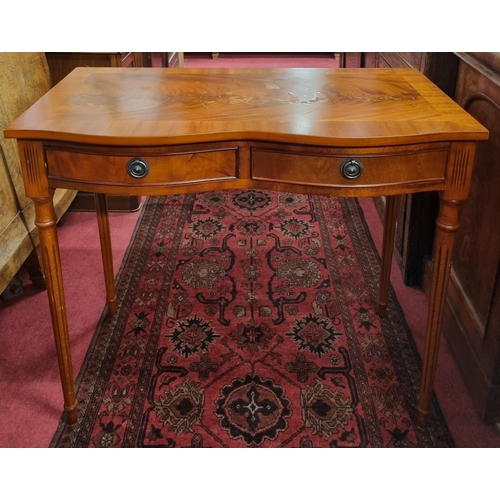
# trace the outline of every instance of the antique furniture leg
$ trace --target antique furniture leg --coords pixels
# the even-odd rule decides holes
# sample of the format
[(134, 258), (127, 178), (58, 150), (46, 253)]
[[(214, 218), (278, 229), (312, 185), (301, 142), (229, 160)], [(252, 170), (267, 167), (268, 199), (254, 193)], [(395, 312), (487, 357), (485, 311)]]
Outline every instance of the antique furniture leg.
[(436, 233), (434, 242), (432, 279), (427, 324), (418, 410), (417, 424), (421, 427), (425, 426), (429, 415), (438, 354), (442, 320), (450, 275), (452, 254), (456, 232), (459, 226), (459, 208), (461, 201), (466, 200), (468, 196), (475, 155), (475, 143), (466, 142), (462, 143), (456, 142), (452, 146), (448, 155), (445, 175), (446, 181), (444, 191), (440, 192), (440, 206), (439, 213), (436, 223)]
[(105, 194), (95, 193), (95, 201), (100, 240), (105, 279), (108, 310), (111, 315), (116, 314), (116, 296), (113, 265), (108, 212), (107, 199)]
[(395, 233), (399, 196), (387, 196), (385, 208), (384, 223), (383, 242), (381, 260), (380, 288), (379, 295), (378, 314), (380, 318), (385, 318), (388, 300), (391, 267)]
[(425, 427), (429, 414), (438, 355), (443, 311), (445, 303), (450, 273), (452, 252), (456, 231), (458, 227), (458, 218), (460, 201), (450, 200), (444, 200), (441, 194), (439, 215), (436, 224), (436, 232), (433, 256), (433, 271), (424, 352), (422, 375), (418, 408), (418, 418), (417, 422), (420, 427)]
[(34, 198), (36, 217), (35, 223), (39, 230), (40, 246), (53, 327), (60, 374), (64, 398), (64, 405), (69, 425), (77, 422), (77, 402), (75, 394), (73, 372), (67, 321), (65, 297), (63, 287), (59, 247), (56, 226), (57, 222), (52, 199), (53, 190), (50, 197)]

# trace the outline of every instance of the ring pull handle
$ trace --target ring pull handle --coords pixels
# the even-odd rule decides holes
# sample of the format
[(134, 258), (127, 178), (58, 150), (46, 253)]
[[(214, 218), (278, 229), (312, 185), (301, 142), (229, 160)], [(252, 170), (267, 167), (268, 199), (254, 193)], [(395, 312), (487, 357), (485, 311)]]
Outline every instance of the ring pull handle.
[(134, 178), (139, 179), (143, 178), (147, 176), (149, 172), (149, 165), (145, 159), (139, 158), (132, 158), (127, 164), (126, 168), (129, 175)]
[(361, 176), (364, 167), (360, 161), (356, 159), (347, 159), (341, 164), (340, 168), (340, 172), (342, 176), (346, 179), (351, 180), (356, 179)]

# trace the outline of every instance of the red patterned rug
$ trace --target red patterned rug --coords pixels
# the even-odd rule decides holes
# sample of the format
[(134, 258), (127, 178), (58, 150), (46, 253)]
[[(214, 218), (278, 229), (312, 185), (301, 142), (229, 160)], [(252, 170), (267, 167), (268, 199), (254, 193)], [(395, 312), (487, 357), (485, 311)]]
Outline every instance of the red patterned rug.
[(416, 427), (416, 406), (420, 376), (420, 360), (398, 303), (392, 293), (387, 318), (381, 321), (375, 313), (378, 285), (379, 259), (356, 200), (250, 190), (242, 190), (148, 199), (117, 280), (118, 312), (113, 318), (103, 314), (78, 380), (79, 418), (75, 427), (65, 426), (63, 418), (51, 445), (58, 447), (451, 447), (453, 441), (436, 401), (426, 430)]

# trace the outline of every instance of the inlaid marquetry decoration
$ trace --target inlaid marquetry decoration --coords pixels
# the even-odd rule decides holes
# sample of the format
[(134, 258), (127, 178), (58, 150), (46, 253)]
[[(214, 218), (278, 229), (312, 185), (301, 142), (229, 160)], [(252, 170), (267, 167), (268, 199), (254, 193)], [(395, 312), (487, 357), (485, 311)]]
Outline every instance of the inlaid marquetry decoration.
[(37, 111), (29, 110), (17, 120), (16, 127), (24, 138), (43, 138), (99, 144), (136, 146), (199, 143), (218, 140), (259, 139), (288, 140), (292, 143), (347, 147), (352, 146), (375, 146), (420, 143), (424, 141), (453, 140), (456, 133), (466, 132), (472, 141), (484, 134), (478, 131), (474, 122), (463, 110), (416, 70), (364, 70), (300, 69), (220, 70), (169, 69), (168, 73), (158, 68), (76, 68), (52, 94), (51, 98), (44, 96), (37, 104)]

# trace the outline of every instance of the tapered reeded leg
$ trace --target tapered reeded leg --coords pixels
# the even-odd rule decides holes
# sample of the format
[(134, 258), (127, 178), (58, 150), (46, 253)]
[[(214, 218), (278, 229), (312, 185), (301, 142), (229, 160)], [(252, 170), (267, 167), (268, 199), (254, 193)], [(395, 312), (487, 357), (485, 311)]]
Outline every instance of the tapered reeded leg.
[(46, 198), (35, 198), (36, 224), (39, 230), (40, 242), (40, 247), (53, 327), (60, 374), (64, 398), (64, 405), (69, 425), (77, 422), (77, 403), (75, 393), (72, 363), (68, 330), (65, 300), (62, 277), (59, 247), (56, 226), (56, 217), (51, 196)]
[(438, 354), (442, 320), (448, 285), (450, 275), (452, 251), (456, 232), (458, 228), (459, 201), (450, 201), (441, 199), (439, 215), (436, 224), (436, 232), (433, 257), (433, 270), (425, 344), (422, 375), (418, 408), (418, 425), (422, 427), (426, 424), (429, 414)]
[(381, 265), (380, 284), (379, 295), (378, 314), (380, 318), (385, 318), (388, 301), (388, 296), (390, 281), (391, 266), (394, 244), (396, 223), (398, 206), (399, 196), (386, 196), (386, 202), (384, 220), (383, 245), (382, 248)]
[(117, 309), (112, 254), (112, 250), (110, 234), (107, 200), (106, 195), (95, 193), (95, 199), (96, 209), (100, 240), (105, 279), (108, 310), (111, 315), (115, 315)]

